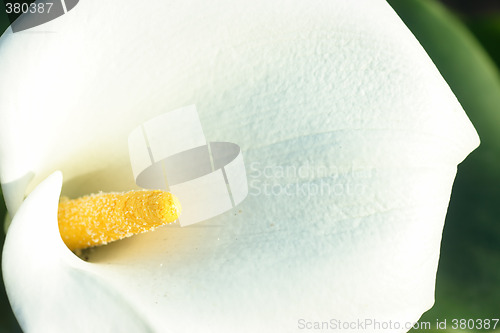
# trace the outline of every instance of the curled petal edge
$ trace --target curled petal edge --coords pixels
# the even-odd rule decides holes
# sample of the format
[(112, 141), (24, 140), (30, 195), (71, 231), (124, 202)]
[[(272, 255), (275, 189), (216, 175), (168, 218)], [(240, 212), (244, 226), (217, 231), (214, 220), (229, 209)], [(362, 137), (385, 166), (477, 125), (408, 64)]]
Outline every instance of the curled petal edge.
[[(59, 234), (57, 220), (57, 211), (62, 182), (62, 173), (58, 171), (52, 174), (35, 189), (24, 202), (15, 216), (9, 229), (4, 245), (2, 270), (7, 293), (14, 312), (24, 332), (60, 332), (69, 331), (78, 332), (101, 331), (118, 331), (151, 332), (151, 328), (138, 311), (116, 291), (108, 281), (94, 270), (90, 271), (90, 265), (77, 257), (65, 246)], [(120, 319), (116, 321), (109, 321), (110, 317)], [(45, 305), (50, 298), (50, 306)], [(60, 305), (56, 309), (53, 305)]]

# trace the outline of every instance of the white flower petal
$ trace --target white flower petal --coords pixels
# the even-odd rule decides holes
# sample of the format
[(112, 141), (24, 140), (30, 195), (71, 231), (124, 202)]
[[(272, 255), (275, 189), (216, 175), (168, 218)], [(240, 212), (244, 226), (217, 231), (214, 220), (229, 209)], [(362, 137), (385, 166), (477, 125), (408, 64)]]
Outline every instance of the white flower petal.
[(75, 330), (79, 332), (147, 332), (152, 330), (136, 311), (133, 303), (128, 302), (107, 283), (104, 278), (90, 272), (87, 268), (88, 264), (80, 260), (65, 246), (59, 234), (57, 222), (57, 211), (62, 180), (61, 173), (55, 173), (36, 188), (25, 201), (16, 215), (11, 225), (4, 245), (2, 266), (4, 281), (13, 310), (25, 332), (67, 332)]
[[(82, 274), (101, 277), (103, 286), (113, 280), (113, 288), (131, 302), (131, 307), (141, 310), (141, 317), (156, 331), (212, 331), (269, 332), (297, 330), (297, 320), (364, 319), (415, 321), (432, 304), (441, 233), (456, 166), (478, 143), (477, 135), (455, 98), (424, 51), (385, 1), (230, 1), (150, 2), (143, 6), (122, 2), (86, 0), (65, 16), (33, 29), (37, 31), (52, 30), (56, 33), (5, 34), (0, 41), (0, 109), (8, 111), (0, 114), (0, 158), (2, 183), (14, 184), (31, 173), (35, 174), (28, 192), (56, 169), (61, 169), (66, 177), (63, 192), (72, 196), (99, 190), (123, 190), (135, 187), (126, 149), (128, 132), (152, 117), (184, 105), (196, 104), (207, 140), (233, 142), (241, 146), (249, 177), (250, 195), (237, 209), (205, 222), (185, 228), (168, 227), (96, 250)], [(292, 170), (284, 177), (279, 171)], [(30, 318), (20, 320), (29, 326)]]

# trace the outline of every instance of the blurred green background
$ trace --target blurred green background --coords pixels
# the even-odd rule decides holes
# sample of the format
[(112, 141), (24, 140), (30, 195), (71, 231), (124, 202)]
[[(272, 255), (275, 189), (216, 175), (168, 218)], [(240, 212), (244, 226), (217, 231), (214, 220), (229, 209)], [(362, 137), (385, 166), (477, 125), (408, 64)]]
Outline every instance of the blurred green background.
[[(423, 315), (420, 322), (432, 322), (432, 329), (425, 332), (484, 332), (488, 330), (467, 329), (455, 330), (451, 327), (451, 319), (475, 319), (500, 318), (500, 74), (500, 0), (387, 0), (393, 7), (424, 47), (458, 98), (481, 137), (481, 146), (468, 157), (459, 167), (451, 199), (443, 236), (436, 290), (436, 302), (433, 308)], [(0, 280), (0, 333), (21, 331), (11, 311), (3, 285)], [(0, 3), (0, 34), (9, 26), (2, 1)], [(442, 321), (447, 318), (448, 330), (435, 329), (436, 320)], [(5, 206), (2, 199), (0, 203), (0, 217), (5, 216)], [(3, 245), (4, 237), (3, 228), (0, 228), (0, 250)], [(494, 332), (500, 332), (500, 324)], [(425, 330), (412, 330), (418, 332)]]

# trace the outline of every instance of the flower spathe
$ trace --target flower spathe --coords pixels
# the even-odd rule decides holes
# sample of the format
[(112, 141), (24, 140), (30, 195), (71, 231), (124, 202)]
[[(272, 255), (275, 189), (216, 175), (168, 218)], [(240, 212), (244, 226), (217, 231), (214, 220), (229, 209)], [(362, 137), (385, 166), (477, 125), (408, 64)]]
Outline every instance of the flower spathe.
[[(40, 221), (57, 221), (57, 213), (62, 177), (61, 172), (56, 172), (34, 190), (16, 215), (16, 222), (10, 227), (11, 235), (6, 239), (5, 248), (6, 252), (3, 257), (4, 278), (13, 310), (17, 315), (24, 330), (28, 332), (62, 332), (65, 328), (74, 327), (78, 330), (90, 332), (105, 331), (120, 331), (148, 332), (150, 328), (114, 288), (108, 286), (104, 279), (88, 273), (88, 264), (75, 257), (68, 249), (59, 235), (57, 224), (45, 223), (36, 223)], [(88, 318), (88, 311), (92, 311), (92, 318)], [(53, 306), (57, 304), (65, 306)]]
[[(457, 164), (478, 145), (477, 135), (453, 94), (412, 35), (384, 1), (282, 1), (148, 2), (147, 6), (124, 2), (86, 0), (62, 17), (34, 29), (40, 33), (6, 33), (0, 40), (0, 175), (11, 211), (20, 205), (5, 242), (3, 272), (10, 301), (25, 331), (91, 331), (99, 326), (119, 332), (123, 325), (136, 331), (273, 332), (298, 330), (298, 319), (322, 321), (367, 318), (405, 322), (414, 321), (432, 305), (441, 233)], [(98, 191), (128, 190), (135, 187), (128, 159), (127, 137), (131, 130), (156, 115), (190, 104), (196, 104), (207, 140), (236, 142), (242, 149), (248, 176), (250, 194), (236, 210), (185, 228), (167, 227), (95, 250), (88, 263), (73, 256), (58, 237), (56, 216), (59, 193), (75, 196)], [(32, 193), (22, 204), (25, 193)]]

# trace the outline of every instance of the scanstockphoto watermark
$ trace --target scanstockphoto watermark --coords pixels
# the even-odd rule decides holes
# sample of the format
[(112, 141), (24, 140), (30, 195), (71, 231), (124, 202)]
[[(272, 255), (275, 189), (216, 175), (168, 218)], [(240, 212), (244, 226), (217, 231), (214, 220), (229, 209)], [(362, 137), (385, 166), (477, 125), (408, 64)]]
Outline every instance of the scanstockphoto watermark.
[(500, 322), (499, 318), (447, 318), (442, 319), (436, 318), (435, 322), (426, 321), (408, 322), (403, 322), (391, 320), (379, 320), (371, 318), (348, 320), (341, 320), (333, 318), (327, 321), (313, 321), (302, 318), (297, 320), (297, 329), (307, 331), (338, 331), (342, 332), (357, 331), (370, 331), (391, 332), (395, 330), (404, 330), (408, 331), (412, 329), (416, 331), (438, 330), (447, 331), (495, 331)]
[(407, 330), (414, 329), (420, 329), (425, 330), (431, 328), (431, 322), (404, 322), (389, 320), (378, 320), (371, 318), (358, 319), (349, 321), (344, 321), (333, 318), (327, 321), (313, 321), (302, 318), (297, 320), (297, 327), (299, 330), (312, 331), (325, 331), (327, 330), (344, 332), (353, 331), (361, 331), (365, 330), (370, 331), (390, 331), (403, 329)]
[(298, 165), (264, 165), (258, 162), (254, 162), (250, 164), (248, 176), (249, 180), (249, 195), (254, 196), (316, 196), (320, 195), (349, 196), (357, 196), (365, 193), (366, 187), (365, 180), (372, 177), (372, 169), (362, 167), (353, 163), (349, 166), (340, 167), (333, 165), (314, 165), (306, 163)]

